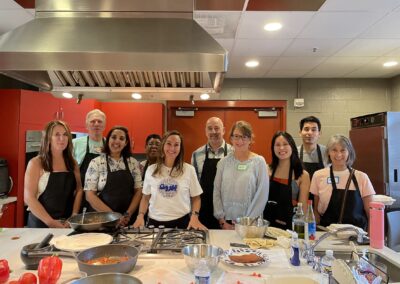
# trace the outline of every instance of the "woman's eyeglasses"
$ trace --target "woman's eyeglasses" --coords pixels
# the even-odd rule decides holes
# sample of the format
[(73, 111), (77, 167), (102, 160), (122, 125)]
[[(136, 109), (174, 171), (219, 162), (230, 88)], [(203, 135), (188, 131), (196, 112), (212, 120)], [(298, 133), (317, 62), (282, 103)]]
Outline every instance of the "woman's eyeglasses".
[(251, 137), (239, 135), (232, 135), (231, 138), (236, 141), (242, 140), (243, 141), (248, 141), (250, 138)]

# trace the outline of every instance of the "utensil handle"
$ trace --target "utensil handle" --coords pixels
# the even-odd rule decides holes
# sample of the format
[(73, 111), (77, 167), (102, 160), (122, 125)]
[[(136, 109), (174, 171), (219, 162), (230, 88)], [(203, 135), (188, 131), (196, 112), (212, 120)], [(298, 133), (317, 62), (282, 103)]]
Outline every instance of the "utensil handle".
[(51, 233), (49, 233), (40, 243), (36, 245), (34, 249), (39, 249), (44, 247), (48, 245), (50, 241), (53, 237), (54, 235)]

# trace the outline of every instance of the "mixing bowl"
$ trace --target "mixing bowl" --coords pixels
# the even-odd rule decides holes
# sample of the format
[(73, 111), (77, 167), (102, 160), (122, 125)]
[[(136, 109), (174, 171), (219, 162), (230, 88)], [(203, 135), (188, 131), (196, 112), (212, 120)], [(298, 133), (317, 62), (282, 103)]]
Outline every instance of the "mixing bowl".
[(223, 254), (223, 250), (219, 247), (211, 245), (205, 244), (195, 244), (193, 245), (188, 245), (183, 248), (182, 251), (186, 263), (190, 270), (193, 272), (200, 262), (200, 260), (205, 260), (208, 268), (211, 272), (217, 267), (221, 256)]
[(262, 219), (261, 226), (260, 224), (260, 220), (255, 220), (255, 218), (251, 217), (242, 217), (236, 219), (235, 230), (237, 233), (241, 238), (261, 238), (264, 236), (267, 229), (270, 223), (266, 220)]

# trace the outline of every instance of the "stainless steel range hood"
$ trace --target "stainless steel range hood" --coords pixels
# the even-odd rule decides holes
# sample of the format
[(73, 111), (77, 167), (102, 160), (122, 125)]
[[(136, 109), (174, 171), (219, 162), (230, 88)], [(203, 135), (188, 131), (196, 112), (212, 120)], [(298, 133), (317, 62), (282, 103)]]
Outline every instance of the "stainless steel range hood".
[(101, 94), (112, 99), (113, 94), (139, 92), (172, 94), (176, 100), (181, 96), (205, 92), (219, 93), (224, 75), (227, 69), (227, 52), (200, 26), (192, 19), (193, 2), (185, 0), (164, 0), (150, 1), (122, 0), (118, 1), (98, 0), (62, 1), (36, 0), (36, 18), (22, 26), (1, 36), (0, 41), (0, 72), (6, 75), (36, 86), (45, 91), (60, 92), (84, 93), (86, 97), (96, 97)]

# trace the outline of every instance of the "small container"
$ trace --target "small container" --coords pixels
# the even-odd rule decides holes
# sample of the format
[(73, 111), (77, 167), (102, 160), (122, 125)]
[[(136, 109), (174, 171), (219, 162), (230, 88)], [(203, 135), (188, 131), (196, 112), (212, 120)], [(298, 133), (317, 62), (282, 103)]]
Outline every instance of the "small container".
[(195, 280), (195, 284), (211, 284), (211, 278), (210, 274), (211, 274), (210, 270), (207, 265), (207, 263), (205, 259), (201, 259), (199, 263), (199, 266), (194, 270)]
[(332, 273), (332, 266), (333, 262), (335, 259), (333, 255), (333, 251), (331, 250), (327, 250), (326, 249), (325, 254), (321, 259), (321, 273), (326, 276), (329, 277)]
[(384, 210), (385, 206), (383, 203), (379, 202), (370, 202), (369, 207), (370, 208), (369, 215), (369, 224), (370, 246), (376, 249), (382, 249), (384, 245)]
[(300, 255), (299, 248), (298, 235), (296, 232), (292, 232), (291, 248), (291, 252), (290, 263), (294, 266), (300, 266), (300, 258), (299, 253)]

